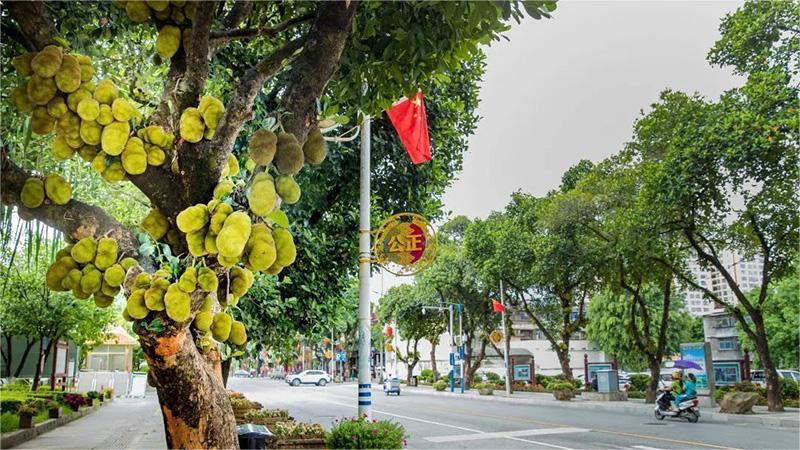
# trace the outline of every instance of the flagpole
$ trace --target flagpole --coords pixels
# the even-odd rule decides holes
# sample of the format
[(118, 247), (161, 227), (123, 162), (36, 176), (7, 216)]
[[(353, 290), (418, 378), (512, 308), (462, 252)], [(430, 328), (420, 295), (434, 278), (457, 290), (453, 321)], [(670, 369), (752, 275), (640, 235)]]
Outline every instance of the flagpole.
[(505, 385), (506, 395), (510, 397), (512, 393), (511, 386), (511, 377), (514, 369), (509, 366), (510, 342), (510, 336), (509, 331), (506, 327), (506, 311), (504, 297), (504, 290), (503, 281), (501, 278), (500, 283), (500, 292), (501, 304), (503, 308), (501, 315), (503, 332), (504, 334), (504, 357), (506, 370)]
[(371, 232), (370, 213), (370, 131), (371, 118), (365, 114), (361, 128), (360, 163), (360, 193), (359, 248), (359, 297), (358, 320), (358, 412), (360, 417), (372, 418), (370, 359), (371, 354), (370, 313), (370, 289), (369, 285), (371, 272), (370, 263), (371, 256), (370, 243)]

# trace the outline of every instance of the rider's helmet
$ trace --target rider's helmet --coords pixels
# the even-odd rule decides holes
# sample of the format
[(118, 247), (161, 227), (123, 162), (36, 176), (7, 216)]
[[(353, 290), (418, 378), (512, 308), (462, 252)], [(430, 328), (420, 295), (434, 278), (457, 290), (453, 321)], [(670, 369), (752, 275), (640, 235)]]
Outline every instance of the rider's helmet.
[(678, 370), (672, 372), (672, 379), (675, 380), (681, 380), (682, 378), (682, 372)]

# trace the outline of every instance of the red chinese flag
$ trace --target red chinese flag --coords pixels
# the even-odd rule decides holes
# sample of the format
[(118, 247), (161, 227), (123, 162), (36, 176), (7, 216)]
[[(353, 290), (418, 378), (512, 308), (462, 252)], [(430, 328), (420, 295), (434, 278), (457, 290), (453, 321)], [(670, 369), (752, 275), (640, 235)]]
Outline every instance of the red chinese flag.
[(497, 313), (501, 313), (506, 311), (505, 307), (502, 303), (498, 301), (493, 299), (492, 304), (493, 312)]
[(404, 98), (400, 101), (394, 104), (391, 109), (386, 111), (399, 136), (408, 152), (413, 164), (423, 163), (431, 160), (430, 146), (426, 115), (423, 100), (423, 94), (420, 90), (413, 99)]

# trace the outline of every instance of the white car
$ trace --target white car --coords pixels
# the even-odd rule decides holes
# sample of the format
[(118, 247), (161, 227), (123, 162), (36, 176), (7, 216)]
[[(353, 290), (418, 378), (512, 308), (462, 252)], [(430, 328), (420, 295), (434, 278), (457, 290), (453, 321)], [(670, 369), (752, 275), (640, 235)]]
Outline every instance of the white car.
[[(760, 387), (766, 387), (765, 374), (763, 370), (752, 370), (751, 373), (751, 382), (756, 385)], [(779, 378), (792, 380), (800, 382), (800, 372), (793, 370), (778, 369), (777, 372)]]
[(306, 370), (299, 373), (287, 375), (285, 381), (292, 386), (298, 386), (301, 384), (315, 384), (319, 386), (324, 386), (332, 381), (330, 375), (323, 371), (317, 370)]

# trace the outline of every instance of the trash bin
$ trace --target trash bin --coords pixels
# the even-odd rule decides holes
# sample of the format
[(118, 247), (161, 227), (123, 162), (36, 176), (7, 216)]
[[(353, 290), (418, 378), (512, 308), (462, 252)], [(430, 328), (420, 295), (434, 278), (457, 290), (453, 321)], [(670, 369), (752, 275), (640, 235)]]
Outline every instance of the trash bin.
[(411, 386), (416, 387), (418, 386), (418, 376), (414, 375), (416, 376), (413, 376), (411, 382)]
[(245, 450), (243, 449), (263, 450), (267, 449), (268, 442), (275, 436), (264, 425), (248, 424), (238, 425), (237, 428), (238, 440), (240, 449)]

